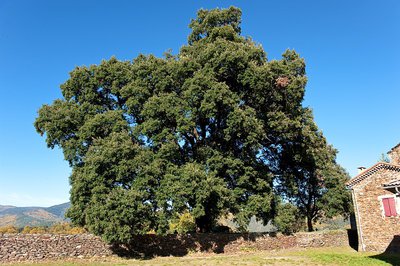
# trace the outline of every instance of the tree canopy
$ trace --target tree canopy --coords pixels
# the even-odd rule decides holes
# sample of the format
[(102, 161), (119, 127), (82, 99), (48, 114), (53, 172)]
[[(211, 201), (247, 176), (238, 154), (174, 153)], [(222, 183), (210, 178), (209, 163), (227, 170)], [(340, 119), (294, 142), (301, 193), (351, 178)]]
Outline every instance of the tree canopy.
[[(244, 226), (253, 215), (266, 222), (275, 216), (277, 199), (282, 197), (297, 203), (301, 210), (309, 210), (303, 198), (318, 186), (317, 200), (328, 200), (322, 196), (331, 191), (328, 183), (342, 195), (346, 194), (337, 186), (345, 176), (344, 172), (326, 171), (338, 167), (335, 161), (336, 151), (329, 145), (313, 121), (310, 109), (302, 106), (307, 81), (304, 60), (293, 50), (284, 51), (281, 60), (268, 61), (262, 46), (241, 35), (241, 10), (234, 7), (226, 9), (200, 10), (189, 26), (192, 31), (188, 38), (188, 44), (182, 47), (178, 54), (166, 53), (162, 59), (151, 55), (140, 55), (132, 61), (119, 61), (115, 57), (89, 67), (77, 67), (70, 73), (70, 77), (61, 87), (63, 98), (41, 107), (35, 122), (36, 131), (45, 136), (49, 148), (60, 147), (73, 170), (70, 178), (72, 205), (67, 214), (74, 223), (81, 226), (111, 242), (126, 242), (135, 234), (141, 234), (153, 230), (164, 234), (169, 228), (169, 222), (185, 213), (192, 215), (198, 229), (203, 232), (211, 231), (218, 217), (228, 212), (234, 214), (239, 224)], [(296, 190), (307, 191), (300, 195)], [(325, 183), (318, 183), (324, 177)]]

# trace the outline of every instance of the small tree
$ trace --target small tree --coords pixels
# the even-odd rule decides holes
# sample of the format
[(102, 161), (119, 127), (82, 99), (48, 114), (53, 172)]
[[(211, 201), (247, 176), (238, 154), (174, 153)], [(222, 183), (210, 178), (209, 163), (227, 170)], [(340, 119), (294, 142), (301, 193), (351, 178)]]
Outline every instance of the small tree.
[(380, 159), (379, 157), (378, 162), (390, 163), (390, 160), (388, 156), (384, 153), (382, 153)]
[(299, 231), (303, 225), (304, 223), (304, 217), (301, 216), (300, 213), (299, 209), (294, 205), (290, 203), (284, 203), (280, 202), (277, 206), (277, 213), (273, 221), (275, 226), (279, 229), (278, 230), (284, 234), (289, 235)]
[(345, 188), (345, 184), (349, 177), (345, 170), (336, 163), (336, 155), (337, 151), (330, 145), (328, 145), (325, 138), (314, 122), (310, 111), (304, 113), (301, 125), (298, 129), (296, 136), (293, 141), (282, 143), (281, 150), (280, 171), (277, 177), (277, 191), (292, 203), (297, 206), (302, 216), (306, 217), (308, 231), (313, 231), (313, 223), (322, 216), (331, 217), (339, 214), (348, 216), (352, 208), (350, 194)]

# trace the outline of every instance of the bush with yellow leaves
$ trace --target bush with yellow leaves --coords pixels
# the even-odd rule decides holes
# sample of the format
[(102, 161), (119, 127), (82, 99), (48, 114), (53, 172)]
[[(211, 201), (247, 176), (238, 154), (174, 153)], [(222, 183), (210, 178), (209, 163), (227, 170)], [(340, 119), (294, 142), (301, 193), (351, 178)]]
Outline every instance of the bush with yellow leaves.
[(183, 214), (178, 214), (178, 217), (170, 222), (169, 227), (169, 233), (173, 233), (184, 234), (197, 231), (196, 230), (196, 225), (194, 217), (188, 212), (184, 212)]
[(4, 234), (8, 233), (6, 234), (18, 233), (19, 231), (17, 227), (13, 226), (3, 226), (5, 227), (0, 227), (0, 234)]
[(54, 234), (81, 234), (86, 233), (86, 230), (84, 228), (80, 227), (73, 227), (70, 223), (66, 222), (62, 222), (64, 223), (59, 223), (55, 224), (48, 228), (48, 232)]

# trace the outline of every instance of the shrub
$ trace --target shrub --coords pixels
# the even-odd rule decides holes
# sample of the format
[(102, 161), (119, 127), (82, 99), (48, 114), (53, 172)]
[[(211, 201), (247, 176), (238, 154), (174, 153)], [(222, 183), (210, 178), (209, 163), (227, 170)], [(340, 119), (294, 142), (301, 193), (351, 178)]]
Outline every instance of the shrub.
[(45, 227), (32, 227), (32, 228), (29, 233), (32, 234), (43, 234), (47, 233), (47, 231)]
[(86, 230), (84, 228), (80, 227), (73, 227), (70, 223), (66, 222), (62, 222), (62, 223), (53, 224), (49, 229), (48, 227), (48, 232), (54, 234), (81, 234), (86, 233)]
[(17, 233), (19, 232), (18, 228), (17, 228), (14, 226), (3, 226), (5, 227), (0, 227), (0, 234), (4, 234), (6, 233), (10, 234), (13, 233)]
[(88, 232), (83, 228), (81, 227), (72, 227), (68, 232), (68, 234), (83, 234)]
[(191, 232), (195, 232), (196, 228), (196, 225), (194, 217), (188, 212), (186, 212), (182, 214), (179, 214), (177, 219), (173, 220), (170, 224), (170, 228), (169, 233), (174, 233), (183, 234)]
[(24, 234), (29, 234), (32, 229), (32, 227), (30, 226), (26, 226), (22, 229), (21, 233)]
[(26, 226), (22, 229), (21, 233), (26, 234), (43, 234), (47, 233), (54, 234), (81, 234), (86, 233), (85, 229), (81, 227), (73, 227), (70, 223), (66, 222), (54, 224), (53, 225), (49, 227), (39, 226)]
[(42, 234), (47, 233), (47, 229), (46, 227), (36, 226), (37, 227), (33, 226), (25, 226), (21, 232), (23, 234)]
[(277, 214), (274, 220), (274, 224), (278, 229), (278, 230), (284, 234), (288, 235), (293, 233), (298, 232), (304, 222), (304, 220), (300, 215), (299, 209), (294, 205), (290, 203), (279, 203), (277, 207)]

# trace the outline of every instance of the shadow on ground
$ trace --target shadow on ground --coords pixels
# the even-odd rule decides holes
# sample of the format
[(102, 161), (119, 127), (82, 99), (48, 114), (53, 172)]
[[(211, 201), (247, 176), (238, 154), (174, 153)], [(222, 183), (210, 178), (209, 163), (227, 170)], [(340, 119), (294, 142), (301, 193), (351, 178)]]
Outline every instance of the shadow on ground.
[(378, 260), (384, 261), (392, 265), (398, 265), (400, 266), (400, 235), (395, 235), (389, 245), (386, 249), (382, 254), (371, 256), (371, 258), (380, 259)]
[(113, 252), (119, 256), (130, 258), (141, 258), (145, 259), (160, 256), (184, 256), (190, 253), (198, 252), (198, 251), (202, 252), (223, 253), (226, 245), (241, 238), (245, 241), (256, 241), (257, 238), (267, 235), (271, 237), (276, 237), (276, 234), (271, 233), (267, 234), (255, 233), (244, 234), (226, 233), (221, 233), (217, 234), (208, 234), (168, 235), (164, 236), (150, 235), (136, 236), (133, 242), (127, 245), (115, 245), (111, 248)]

